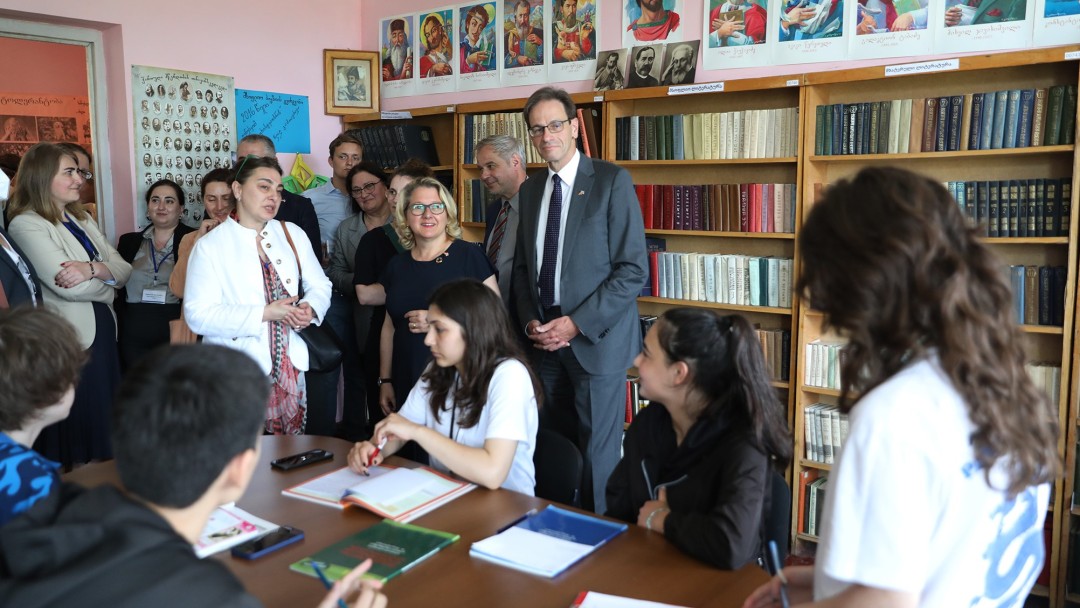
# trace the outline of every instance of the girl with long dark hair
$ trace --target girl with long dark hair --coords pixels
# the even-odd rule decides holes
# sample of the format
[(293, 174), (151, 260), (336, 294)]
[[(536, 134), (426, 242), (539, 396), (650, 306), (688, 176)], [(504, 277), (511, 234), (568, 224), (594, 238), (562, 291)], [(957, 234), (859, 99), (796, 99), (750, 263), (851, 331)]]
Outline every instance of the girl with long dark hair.
[[(535, 484), (533, 456), (538, 425), (538, 397), (543, 390), (525, 362), (501, 299), (488, 285), (472, 279), (450, 281), (437, 289), (429, 300), (425, 344), (431, 349), (433, 363), (426, 369), (401, 408), (376, 425), (372, 440), (356, 443), (349, 455), (349, 465), (359, 473), (399, 450), (407, 441), (416, 441), (431, 457), (431, 466), (492, 489), (501, 487), (532, 495)], [(385, 439), (387, 443), (375, 457), (376, 444)]]

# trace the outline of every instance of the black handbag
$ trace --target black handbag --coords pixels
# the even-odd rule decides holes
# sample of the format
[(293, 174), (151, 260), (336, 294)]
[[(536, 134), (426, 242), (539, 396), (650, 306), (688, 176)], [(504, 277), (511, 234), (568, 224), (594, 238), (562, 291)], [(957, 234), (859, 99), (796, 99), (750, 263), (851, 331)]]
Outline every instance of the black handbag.
[[(318, 373), (329, 372), (340, 366), (343, 356), (343, 342), (333, 329), (324, 322), (320, 325), (310, 324), (305, 328), (296, 332), (307, 346), (309, 359), (309, 371)], [(289, 244), (293, 251), (298, 270), (298, 278), (299, 284), (298, 299), (302, 299), (304, 294), (302, 271), (297, 250), (289, 233), (286, 223), (282, 220), (281, 225)]]

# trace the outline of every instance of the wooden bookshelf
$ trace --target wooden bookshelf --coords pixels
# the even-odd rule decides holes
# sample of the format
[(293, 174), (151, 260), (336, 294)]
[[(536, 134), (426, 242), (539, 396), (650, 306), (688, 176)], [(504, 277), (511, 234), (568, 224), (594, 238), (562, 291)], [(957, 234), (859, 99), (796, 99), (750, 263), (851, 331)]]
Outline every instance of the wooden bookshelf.
[[(1030, 360), (1061, 364), (1062, 381), (1057, 403), (1062, 431), (1058, 447), (1065, 465), (1065, 475), (1055, 486), (1050, 509), (1055, 533), (1046, 553), (1051, 575), (1049, 586), (1037, 586), (1032, 595), (1038, 605), (1080, 607), (1080, 588), (1066, 591), (1066, 578), (1070, 563), (1069, 532), (1080, 527), (1080, 507), (1071, 507), (1080, 425), (1080, 355), (1073, 337), (1077, 311), (1078, 215), (1080, 196), (1080, 155), (1075, 144), (1023, 148), (894, 154), (815, 155), (816, 109), (818, 105), (932, 97), (1019, 88), (1038, 88), (1079, 82), (1077, 62), (1064, 60), (1067, 53), (1080, 51), (1080, 45), (957, 58), (958, 70), (886, 78), (884, 66), (729, 81), (717, 92), (676, 95), (667, 87), (571, 94), (578, 107), (596, 112), (593, 157), (609, 160), (629, 171), (635, 184), (695, 185), (725, 183), (796, 183), (795, 233), (763, 233), (647, 228), (645, 236), (665, 238), (667, 251), (733, 254), (793, 258), (796, 271), (799, 267), (797, 245), (799, 230), (818, 190), (867, 166), (902, 166), (941, 181), (1022, 179), (1042, 177), (1071, 178), (1072, 190), (1068, 236), (981, 239), (1007, 264), (1058, 265), (1067, 267), (1065, 318), (1063, 326), (1021, 325)], [(617, 160), (617, 118), (797, 107), (799, 112), (796, 154), (782, 157), (696, 160)], [(792, 308), (735, 305), (642, 296), (638, 301), (640, 314), (657, 314), (676, 306), (701, 307), (721, 314), (738, 313), (764, 329), (786, 329), (791, 332), (790, 381), (772, 382), (786, 401), (795, 443), (795, 459), (788, 476), (792, 490), (791, 550), (793, 554), (813, 555), (819, 538), (797, 532), (800, 513), (798, 480), (800, 471), (831, 472), (832, 465), (805, 459), (804, 407), (816, 403), (837, 404), (839, 390), (805, 385), (805, 345), (822, 336), (823, 316), (793, 297)], [(480, 177), (475, 159), (465, 157), (464, 117), (498, 113), (521, 113), (525, 98), (412, 109), (412, 123), (432, 126), (441, 165), (436, 169), (452, 174), (458, 204), (469, 180)], [(365, 126), (381, 120), (379, 115), (344, 116), (344, 127)], [(463, 222), (466, 239), (482, 240), (483, 222)], [(543, 171), (544, 163), (527, 163), (529, 172)]]
[[(1064, 326), (1022, 325), (1030, 361), (1060, 363), (1062, 382), (1056, 401), (1063, 431), (1058, 447), (1069, 468), (1064, 479), (1056, 483), (1048, 517), (1053, 517), (1054, 535), (1046, 554), (1050, 573), (1050, 586), (1039, 586), (1031, 595), (1048, 598), (1050, 605), (1064, 605), (1069, 529), (1079, 523), (1062, 497), (1072, 493), (1072, 468), (1076, 460), (1075, 447), (1077, 424), (1063, 424), (1070, 417), (1080, 419), (1075, 399), (1077, 380), (1073, 339), (1077, 257), (1077, 177), (1080, 173), (1075, 145), (1063, 145), (968, 151), (841, 155), (817, 155), (815, 149), (817, 106), (960, 95), (976, 92), (1036, 88), (1078, 83), (1077, 63), (1063, 60), (1063, 49), (1045, 49), (999, 55), (960, 58), (958, 70), (909, 76), (885, 77), (883, 66), (808, 76), (804, 92), (803, 131), (806, 135), (803, 151), (801, 190), (804, 219), (817, 192), (826, 185), (853, 175), (866, 166), (896, 166), (908, 168), (943, 182), (1072, 177), (1073, 186), (1067, 237), (986, 238), (982, 240), (1008, 264), (1065, 265), (1067, 278)], [(840, 391), (800, 385), (794, 396), (796, 455), (804, 455), (802, 409), (816, 402), (835, 403)], [(798, 337), (799, 379), (804, 377), (803, 347), (821, 335), (822, 315), (805, 310), (800, 313)], [(795, 553), (812, 553), (817, 539), (795, 534)], [(824, 470), (819, 462), (798, 460), (795, 474), (804, 469)], [(793, 504), (792, 531), (797, 530), (801, 508)], [(798, 487), (792, 493), (797, 503)]]

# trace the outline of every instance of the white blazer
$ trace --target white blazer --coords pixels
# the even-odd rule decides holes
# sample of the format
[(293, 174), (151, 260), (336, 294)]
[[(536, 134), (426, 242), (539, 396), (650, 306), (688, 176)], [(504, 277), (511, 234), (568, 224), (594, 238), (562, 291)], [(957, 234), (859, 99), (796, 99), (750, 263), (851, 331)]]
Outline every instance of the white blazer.
[(61, 270), (61, 263), (67, 261), (90, 261), (87, 252), (77, 238), (60, 223), (54, 224), (34, 212), (25, 212), (12, 219), (8, 232), (30, 260), (39, 276), (44, 304), (68, 320), (75, 328), (83, 349), (89, 349), (97, 335), (92, 302), (107, 303), (111, 311), (116, 291), (125, 285), (131, 273), (131, 267), (105, 238), (93, 220), (76, 221), (99, 252), (101, 263), (109, 269), (115, 280), (114, 284), (107, 284), (97, 279), (92, 279), (70, 288), (60, 288), (55, 283), (54, 278)]
[[(231, 218), (197, 241), (189, 261), (183, 305), (185, 319), (194, 332), (203, 336), (205, 342), (222, 345), (242, 351), (254, 359), (267, 375), (272, 371), (268, 324), (261, 319), (266, 304), (262, 271), (256, 231), (244, 227)], [(329, 307), (332, 288), (302, 229), (291, 223), (286, 224), (298, 252), (303, 273), (304, 300), (315, 312), (314, 324), (321, 324)], [(298, 295), (298, 272), (297, 263), (279, 220), (272, 220), (261, 231), (262, 247), (290, 295)], [(294, 330), (289, 329), (289, 355), (295, 368), (305, 372), (309, 366), (307, 346)]]

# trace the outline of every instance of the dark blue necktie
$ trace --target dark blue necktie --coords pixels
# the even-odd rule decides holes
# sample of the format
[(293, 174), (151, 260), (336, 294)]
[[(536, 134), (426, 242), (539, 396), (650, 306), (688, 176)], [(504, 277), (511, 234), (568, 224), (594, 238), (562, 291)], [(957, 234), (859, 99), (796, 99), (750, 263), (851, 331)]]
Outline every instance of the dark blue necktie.
[(538, 284), (541, 304), (546, 308), (553, 307), (555, 300), (555, 277), (558, 258), (562, 197), (561, 180), (556, 173), (552, 178), (552, 191), (548, 213), (543, 252)]

